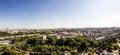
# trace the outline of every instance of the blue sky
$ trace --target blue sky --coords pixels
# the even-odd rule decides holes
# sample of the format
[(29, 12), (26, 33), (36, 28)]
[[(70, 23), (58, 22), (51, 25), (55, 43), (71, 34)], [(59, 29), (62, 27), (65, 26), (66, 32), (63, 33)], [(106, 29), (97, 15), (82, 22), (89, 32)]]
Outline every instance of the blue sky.
[(120, 0), (0, 0), (0, 28), (73, 28), (90, 27), (110, 27), (115, 26), (119, 27), (120, 19)]

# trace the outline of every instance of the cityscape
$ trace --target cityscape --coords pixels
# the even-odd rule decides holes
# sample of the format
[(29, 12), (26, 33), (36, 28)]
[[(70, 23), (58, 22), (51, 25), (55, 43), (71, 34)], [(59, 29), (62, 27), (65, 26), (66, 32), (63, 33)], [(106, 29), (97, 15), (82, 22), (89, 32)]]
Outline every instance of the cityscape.
[(0, 0), (0, 55), (120, 55), (120, 0)]
[[(101, 28), (95, 27), (97, 28), (67, 28), (51, 29), (11, 29), (5, 28), (7, 29), (1, 29), (0, 32), (0, 44), (2, 49), (1, 50), (1, 51), (5, 49), (4, 48), (8, 48), (13, 49), (14, 47), (14, 51), (18, 51), (16, 52), (10, 53), (12, 54), (16, 54), (20, 55), (24, 54), (31, 55), (50, 55), (48, 54), (57, 55), (77, 55), (81, 54), (86, 55), (102, 55), (100, 54), (109, 55), (119, 55), (120, 45), (120, 28), (118, 27), (109, 27)], [(9, 54), (10, 52), (8, 53), (3, 53), (5, 54)], [(7, 49), (5, 50), (9, 51)], [(80, 47), (81, 45), (82, 47)], [(83, 43), (83, 46), (82, 45)], [(20, 53), (17, 53), (18, 52)]]

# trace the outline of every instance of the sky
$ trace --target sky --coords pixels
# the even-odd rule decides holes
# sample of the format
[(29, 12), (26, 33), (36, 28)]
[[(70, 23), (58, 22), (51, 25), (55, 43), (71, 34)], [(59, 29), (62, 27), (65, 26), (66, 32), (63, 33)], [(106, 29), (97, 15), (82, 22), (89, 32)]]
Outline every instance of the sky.
[(15, 28), (19, 29), (24, 28), (36, 29), (55, 28), (73, 28), (90, 27), (114, 27), (112, 26), (120, 27), (120, 0), (0, 0), (0, 28)]

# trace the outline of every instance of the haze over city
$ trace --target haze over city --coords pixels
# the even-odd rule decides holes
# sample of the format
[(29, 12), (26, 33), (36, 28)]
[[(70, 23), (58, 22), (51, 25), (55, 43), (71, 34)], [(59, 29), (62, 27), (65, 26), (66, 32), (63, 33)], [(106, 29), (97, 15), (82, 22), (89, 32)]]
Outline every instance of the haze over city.
[(0, 0), (0, 55), (120, 55), (120, 0)]
[(0, 0), (0, 28), (38, 28), (36, 29), (41, 28), (73, 28), (90, 27), (111, 27), (115, 26), (119, 27), (120, 13), (120, 0)]

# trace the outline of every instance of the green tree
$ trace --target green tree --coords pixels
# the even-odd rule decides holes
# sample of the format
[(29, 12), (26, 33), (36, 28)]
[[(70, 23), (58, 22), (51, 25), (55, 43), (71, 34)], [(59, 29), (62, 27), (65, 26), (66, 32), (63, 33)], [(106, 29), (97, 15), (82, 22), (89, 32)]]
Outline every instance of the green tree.
[(72, 39), (70, 36), (70, 38), (66, 38), (66, 40), (65, 45), (68, 46), (75, 46), (73, 45), (75, 41), (73, 37)]
[(94, 49), (89, 47), (88, 48), (87, 52), (91, 55), (92, 54), (94, 54)]
[(16, 38), (18, 37), (12, 39), (12, 43), (16, 43), (19, 42), (20, 38)]
[(23, 54), (14, 50), (8, 49), (10, 50), (3, 51), (3, 54), (1, 55), (23, 55)]
[(115, 44), (117, 43), (112, 43), (112, 49), (115, 50), (119, 49), (119, 45)]
[(49, 50), (49, 52), (54, 52), (55, 50), (55, 46), (50, 45), (48, 48)]
[(33, 50), (37, 52), (43, 51), (42, 46), (38, 45), (39, 46), (35, 46)]
[(82, 42), (80, 46), (78, 47), (78, 51), (82, 52), (87, 50), (87, 46), (86, 42)]
[(61, 46), (65, 45), (66, 39), (65, 38), (61, 38), (57, 41), (57, 45)]
[(40, 45), (43, 45), (47, 42), (44, 40), (40, 39), (39, 42)]
[(32, 37), (34, 38), (31, 38), (27, 40), (27, 44), (32, 44), (30, 45), (35, 46), (39, 44), (40, 38), (36, 37)]
[(48, 52), (49, 51), (48, 48), (49, 48), (48, 45), (42, 45), (44, 46), (37, 45), (39, 46), (35, 46), (33, 50), (37, 52)]
[(55, 45), (56, 43), (56, 38), (52, 37), (48, 37), (48, 38), (47, 42), (46, 40), (47, 44), (51, 45)]
[(112, 52), (112, 47), (111, 46), (107, 46), (106, 50), (109, 52)]

